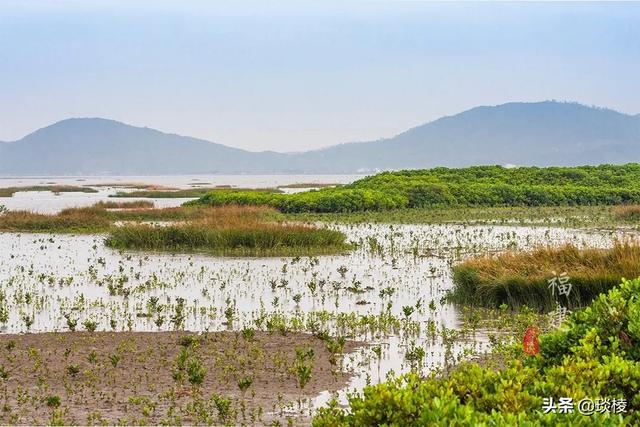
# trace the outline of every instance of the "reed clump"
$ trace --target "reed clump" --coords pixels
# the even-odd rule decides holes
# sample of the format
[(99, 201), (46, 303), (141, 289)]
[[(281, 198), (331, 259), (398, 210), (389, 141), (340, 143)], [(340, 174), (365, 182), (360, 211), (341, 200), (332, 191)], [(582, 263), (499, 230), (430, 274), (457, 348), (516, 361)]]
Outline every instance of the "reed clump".
[(235, 192), (246, 191), (262, 193), (282, 193), (280, 189), (273, 188), (243, 189), (232, 187), (217, 186), (215, 187), (199, 187), (184, 189), (164, 190), (166, 189), (149, 189), (129, 191), (120, 191), (109, 197), (120, 198), (131, 198), (135, 197), (144, 198), (196, 198), (201, 197), (213, 191), (225, 192)]
[(0, 197), (11, 197), (17, 192), (29, 192), (50, 191), (56, 194), (64, 192), (72, 192), (95, 193), (98, 191), (94, 188), (81, 186), (59, 185), (38, 185), (36, 186), (14, 187), (10, 187), (0, 188)]
[(272, 219), (277, 212), (274, 208), (250, 206), (183, 207), (156, 209), (141, 206), (149, 206), (138, 202), (124, 203), (102, 202), (90, 207), (66, 209), (56, 214), (44, 214), (25, 211), (10, 211), (0, 215), (0, 231), (19, 232), (82, 233), (109, 233), (106, 244), (111, 247), (121, 249), (181, 252), (205, 252), (223, 255), (312, 255), (342, 252), (350, 248), (342, 232), (298, 223), (276, 222)]
[(630, 221), (640, 221), (640, 205), (637, 205), (625, 205), (615, 206), (613, 210), (615, 217), (619, 219)]
[(153, 209), (153, 203), (148, 201), (120, 202), (112, 202), (99, 202), (92, 206), (80, 208), (68, 208), (54, 214), (46, 214), (27, 211), (9, 211), (0, 217), (0, 231), (10, 231), (66, 233), (90, 233), (103, 232), (115, 227), (117, 222), (128, 221), (185, 221), (204, 218), (208, 215), (208, 209), (196, 208), (171, 208)]
[(112, 224), (104, 209), (96, 208), (72, 208), (63, 210), (56, 214), (44, 214), (21, 210), (15, 211), (9, 211), (0, 217), (0, 230), (5, 231), (48, 232), (97, 232), (105, 230)]
[[(490, 307), (497, 307), (503, 304), (516, 308), (524, 305), (542, 311), (550, 311), (559, 304), (570, 309), (586, 305), (601, 293), (606, 292), (620, 282), (621, 278), (640, 278), (640, 245), (636, 241), (616, 242), (611, 249), (580, 249), (570, 244), (559, 247), (541, 247), (529, 252), (510, 251), (496, 256), (483, 256), (469, 259), (453, 267), (454, 288), (449, 297), (455, 302)], [(571, 285), (567, 296), (554, 284), (560, 282), (561, 275), (564, 282)]]
[(111, 209), (149, 209), (154, 207), (154, 203), (152, 201), (144, 200), (138, 200), (134, 201), (100, 201), (93, 205), (94, 208)]
[(265, 207), (237, 206), (227, 206), (206, 209), (206, 215), (200, 218), (181, 223), (167, 225), (129, 224), (112, 229), (106, 242), (107, 246), (118, 249), (182, 252), (206, 252), (224, 255), (288, 255), (334, 253), (348, 250), (344, 234), (338, 231), (299, 224), (276, 223), (265, 220), (265, 216), (274, 210)]

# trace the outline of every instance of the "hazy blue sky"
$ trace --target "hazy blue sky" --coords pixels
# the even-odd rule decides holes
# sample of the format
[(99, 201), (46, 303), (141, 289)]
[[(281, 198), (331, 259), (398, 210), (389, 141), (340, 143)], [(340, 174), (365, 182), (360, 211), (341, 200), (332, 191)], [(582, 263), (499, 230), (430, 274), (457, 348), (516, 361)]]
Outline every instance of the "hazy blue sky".
[(634, 114), (640, 113), (640, 3), (540, 3), (536, 4), (387, 2), (240, 2), (180, 1), (56, 1), (0, 0), (0, 140), (16, 140), (35, 129), (68, 117), (104, 117), (253, 150), (273, 149), (291, 151), (394, 135), (413, 126), (478, 105), (492, 105), (510, 101), (569, 100), (608, 107)]

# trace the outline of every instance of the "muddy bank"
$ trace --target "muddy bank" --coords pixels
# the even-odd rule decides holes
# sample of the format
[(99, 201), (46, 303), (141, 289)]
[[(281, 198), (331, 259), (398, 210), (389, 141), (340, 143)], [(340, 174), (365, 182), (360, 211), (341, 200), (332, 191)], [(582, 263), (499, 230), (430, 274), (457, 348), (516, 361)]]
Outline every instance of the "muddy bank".
[[(217, 332), (198, 335), (182, 332), (139, 333), (133, 332), (82, 332), (0, 335), (0, 379), (2, 405), (0, 424), (26, 425), (55, 423), (89, 425), (110, 424), (186, 424), (264, 424), (278, 419), (285, 426), (290, 416), (296, 425), (305, 422), (309, 404), (305, 401), (324, 390), (336, 390), (345, 386), (350, 376), (339, 371), (340, 361), (329, 352), (325, 342), (310, 335), (291, 333), (283, 335), (249, 331), (243, 332)], [(355, 343), (347, 342), (344, 347), (345, 354), (354, 350)], [(307, 367), (311, 374), (303, 389)]]

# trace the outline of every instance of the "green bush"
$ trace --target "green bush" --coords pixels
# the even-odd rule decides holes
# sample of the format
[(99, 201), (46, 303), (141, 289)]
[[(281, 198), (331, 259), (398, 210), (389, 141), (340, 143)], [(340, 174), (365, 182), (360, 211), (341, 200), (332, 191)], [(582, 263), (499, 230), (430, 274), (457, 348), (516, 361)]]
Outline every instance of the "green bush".
[(541, 168), (536, 167), (506, 168), (499, 166), (480, 166), (457, 169), (440, 168), (381, 173), (338, 188), (328, 188), (292, 194), (286, 194), (252, 191), (233, 191), (225, 190), (213, 191), (189, 204), (222, 205), (230, 204), (249, 205), (267, 205), (288, 213), (307, 212), (325, 213), (330, 212), (338, 213), (438, 206), (513, 206), (614, 205), (640, 202), (640, 164), (571, 167), (559, 167)]
[[(484, 425), (507, 426), (565, 426), (582, 425), (605, 426), (639, 425), (640, 421), (640, 296), (640, 280), (630, 281), (623, 280), (622, 284), (597, 298), (589, 307), (573, 313), (560, 330), (542, 336), (540, 344), (541, 352), (538, 356), (527, 356), (517, 347), (512, 348), (514, 356), (500, 369), (494, 369), (470, 362), (463, 363), (446, 376), (432, 375), (424, 379), (412, 373), (380, 384), (365, 387), (363, 393), (349, 395), (349, 409), (341, 409), (335, 402), (319, 410), (313, 421), (313, 426), (361, 426), (378, 425), (401, 426), (469, 426)], [(626, 399), (626, 413), (599, 413), (589, 416), (579, 414), (577, 404), (582, 398), (597, 399)], [(553, 413), (545, 414), (542, 409), (543, 398), (553, 398), (557, 402), (560, 397), (572, 397), (577, 408), (570, 414)]]
[(193, 202), (188, 202), (187, 205), (210, 205), (214, 206), (227, 205), (265, 205), (274, 207), (285, 213), (312, 212), (324, 213), (329, 212), (351, 212), (373, 210), (385, 210), (406, 207), (408, 201), (406, 197), (398, 194), (389, 194), (374, 190), (360, 189), (326, 188), (328, 189), (290, 194), (269, 193), (249, 191), (214, 191)]

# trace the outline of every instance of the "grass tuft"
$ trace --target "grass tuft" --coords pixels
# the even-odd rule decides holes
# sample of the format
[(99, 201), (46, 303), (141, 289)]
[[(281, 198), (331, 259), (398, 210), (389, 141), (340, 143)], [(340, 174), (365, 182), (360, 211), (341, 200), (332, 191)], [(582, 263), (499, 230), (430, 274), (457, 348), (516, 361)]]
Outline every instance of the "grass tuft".
[[(15, 232), (92, 233), (109, 232), (106, 244), (110, 247), (120, 249), (180, 252), (203, 252), (224, 255), (258, 255), (273, 256), (326, 254), (344, 252), (352, 247), (345, 242), (346, 236), (338, 231), (296, 223), (274, 222), (276, 211), (272, 208), (249, 206), (199, 207), (183, 207), (158, 209), (138, 208), (142, 206), (148, 206), (149, 202), (127, 202), (123, 203), (101, 202), (91, 207), (66, 209), (57, 214), (43, 214), (24, 211), (10, 211), (0, 215), (0, 230)], [(107, 210), (114, 207), (125, 208), (120, 210)], [(163, 222), (154, 225), (143, 222)]]
[(100, 201), (94, 205), (95, 208), (110, 209), (146, 209), (153, 208), (155, 204), (151, 201), (143, 200), (139, 200), (137, 201), (127, 201), (123, 202), (109, 201)]
[[(586, 305), (601, 293), (606, 292), (620, 282), (620, 277), (635, 278), (640, 276), (640, 245), (634, 242), (617, 242), (611, 249), (579, 249), (572, 245), (567, 245), (557, 248), (548, 248), (542, 247), (529, 252), (512, 251), (495, 256), (482, 256), (467, 260), (453, 267), (453, 276), (455, 287), (450, 297), (454, 302), (490, 307), (497, 307), (504, 303), (515, 309), (524, 305), (542, 311), (551, 311), (558, 303), (570, 309)], [(565, 272), (572, 287), (568, 296), (559, 296), (557, 288), (552, 294), (549, 280), (554, 278), (554, 270), (558, 276)]]
[(50, 191), (56, 194), (64, 192), (73, 192), (94, 193), (98, 192), (94, 188), (77, 186), (61, 185), (44, 185), (40, 186), (12, 187), (0, 188), (0, 197), (11, 197), (17, 192), (29, 192)]
[(614, 216), (618, 219), (629, 221), (640, 221), (640, 205), (620, 205), (613, 208)]
[(120, 191), (109, 197), (122, 198), (198, 198), (203, 196), (212, 191), (217, 191), (227, 193), (246, 191), (262, 193), (281, 193), (282, 191), (278, 189), (269, 188), (255, 189), (243, 189), (220, 186), (218, 187), (198, 187), (186, 189), (168, 190), (160, 190), (156, 189), (127, 191)]
[(297, 224), (285, 224), (266, 221), (264, 217), (272, 210), (266, 208), (229, 206), (222, 208), (209, 209), (206, 216), (183, 223), (163, 226), (154, 226), (146, 224), (129, 224), (112, 229), (106, 242), (107, 246), (118, 249), (130, 249), (156, 251), (187, 252), (205, 252), (223, 255), (287, 255), (337, 253), (349, 249), (344, 234), (338, 231)]
[(71, 209), (66, 209), (55, 215), (36, 213), (22, 210), (14, 211), (8, 211), (0, 217), (0, 231), (6, 231), (47, 232), (97, 232), (106, 230), (111, 224), (111, 222), (103, 209), (93, 208), (73, 208)]

